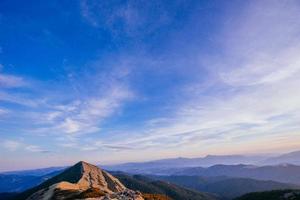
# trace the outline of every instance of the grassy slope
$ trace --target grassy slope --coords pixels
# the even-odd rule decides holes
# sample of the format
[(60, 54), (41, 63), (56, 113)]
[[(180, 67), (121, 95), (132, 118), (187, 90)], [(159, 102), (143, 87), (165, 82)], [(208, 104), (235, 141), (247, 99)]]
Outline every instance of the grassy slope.
[(166, 195), (174, 200), (184, 200), (182, 199), (189, 200), (213, 200), (217, 199), (217, 198), (211, 195), (187, 189), (173, 184), (162, 181), (154, 181), (151, 179), (147, 178), (143, 176), (137, 175), (132, 176), (123, 174), (114, 174), (114, 176), (120, 180), (124, 185), (130, 189), (135, 190), (137, 190), (143, 193), (160, 194)]
[(282, 183), (271, 181), (264, 181), (246, 178), (240, 178), (218, 177), (210, 177), (188, 176), (153, 176), (153, 178), (171, 182), (178, 185), (200, 191), (210, 192), (211, 193), (215, 193), (221, 196), (229, 199), (237, 197), (247, 193), (254, 192), (273, 190), (284, 189), (294, 189), (300, 187), (290, 184)]
[(298, 190), (273, 190), (275, 191), (250, 193), (237, 198), (234, 200), (300, 200), (300, 191)]

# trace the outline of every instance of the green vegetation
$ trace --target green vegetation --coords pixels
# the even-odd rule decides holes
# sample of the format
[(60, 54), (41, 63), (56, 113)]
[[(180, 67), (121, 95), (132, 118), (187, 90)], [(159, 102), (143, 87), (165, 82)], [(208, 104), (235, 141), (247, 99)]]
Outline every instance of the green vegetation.
[(261, 192), (251, 193), (247, 194), (235, 199), (236, 200), (300, 200), (300, 191), (298, 190), (276, 190), (272, 191), (266, 192)]
[(95, 188), (91, 188), (87, 190), (80, 193), (81, 194), (74, 195), (70, 198), (67, 200), (77, 199), (92, 198), (102, 197), (106, 195), (106, 193), (105, 193), (99, 189)]
[(202, 191), (217, 194), (223, 197), (230, 199), (235, 198), (248, 193), (254, 192), (269, 191), (273, 190), (290, 189), (297, 189), (300, 187), (295, 185), (285, 183), (281, 183), (272, 181), (265, 181), (246, 178), (233, 178), (222, 176), (224, 177), (211, 177), (189, 176), (151, 176), (151, 178), (157, 179), (170, 182), (184, 187), (193, 189), (198, 191)]
[(159, 194), (142, 194), (143, 198), (146, 200), (172, 200), (172, 199), (165, 195)]
[(173, 184), (161, 181), (155, 181), (144, 176), (139, 175), (129, 176), (131, 175), (121, 174), (114, 174), (114, 176), (120, 180), (126, 187), (133, 190), (137, 190), (143, 193), (154, 194), (159, 194), (164, 195), (174, 200), (183, 200), (181, 199), (188, 200), (213, 200), (217, 199), (216, 197), (208, 194), (192, 190), (187, 189)]

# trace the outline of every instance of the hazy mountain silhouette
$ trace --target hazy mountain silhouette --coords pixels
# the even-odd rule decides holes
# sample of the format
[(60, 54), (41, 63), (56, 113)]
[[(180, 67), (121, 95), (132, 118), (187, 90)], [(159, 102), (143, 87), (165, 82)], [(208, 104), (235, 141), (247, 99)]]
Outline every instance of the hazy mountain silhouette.
[(292, 184), (281, 183), (272, 181), (266, 181), (258, 180), (247, 178), (236, 178), (221, 176), (223, 177), (210, 177), (188, 176), (152, 176), (152, 178), (170, 182), (184, 187), (201, 191), (218, 194), (220, 196), (225, 198), (230, 199), (240, 196), (247, 193), (253, 192), (283, 189), (291, 189), (300, 188), (300, 187)]
[(216, 165), (211, 167), (205, 168), (200, 167), (192, 168), (186, 168), (176, 172), (175, 175), (179, 175), (214, 176), (223, 176), (236, 177), (251, 178), (259, 180), (271, 180), (281, 182), (299, 184), (300, 182), (300, 166), (285, 164), (287, 165), (267, 166), (241, 165)]
[(283, 154), (279, 156), (269, 158), (263, 161), (262, 164), (267, 165), (265, 164), (270, 165), (287, 164), (289, 164), (300, 165), (300, 151), (293, 151), (295, 152), (286, 153), (288, 154)]
[(0, 192), (21, 192), (39, 184), (51, 178), (61, 172), (61, 170), (57, 171), (55, 171), (45, 175), (20, 175), (24, 173), (20, 172), (15, 174), (8, 173), (10, 174), (0, 174)]
[(11, 171), (4, 172), (0, 173), (0, 175), (11, 175), (28, 176), (42, 176), (50, 174), (53, 172), (61, 171), (67, 168), (68, 167), (49, 167), (47, 168), (43, 168), (27, 170)]
[(232, 155), (206, 155), (208, 156), (197, 158), (183, 158), (183, 157), (168, 159), (164, 159), (146, 162), (141, 162), (127, 163), (116, 165), (111, 165), (103, 166), (103, 168), (114, 171), (123, 171), (135, 174), (141, 174), (164, 173), (164, 169), (168, 170), (171, 168), (177, 169), (175, 168), (192, 167), (207, 167), (212, 166), (218, 164), (230, 165), (237, 164), (251, 164), (255, 163), (260, 162), (265, 159), (265, 157), (259, 156), (254, 156)]

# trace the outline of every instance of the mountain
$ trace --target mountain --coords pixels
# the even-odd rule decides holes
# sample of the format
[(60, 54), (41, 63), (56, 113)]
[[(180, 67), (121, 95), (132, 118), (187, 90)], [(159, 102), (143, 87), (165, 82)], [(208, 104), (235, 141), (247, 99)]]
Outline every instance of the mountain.
[(211, 177), (216, 176), (225, 176), (234, 177), (247, 178), (251, 178), (259, 180), (271, 180), (286, 183), (300, 184), (300, 166), (285, 164), (286, 165), (269, 166), (265, 166), (243, 165), (216, 165), (211, 167), (205, 168), (200, 167), (192, 168), (186, 168), (176, 172), (177, 173), (173, 175), (203, 176)]
[(248, 193), (253, 192), (273, 190), (284, 189), (295, 189), (300, 187), (295, 185), (282, 183), (271, 181), (264, 181), (246, 178), (241, 178), (223, 177), (225, 176), (219, 177), (211, 177), (189, 176), (150, 176), (155, 179), (156, 179), (170, 182), (181, 186), (199, 191), (201, 191), (218, 194), (218, 195), (227, 199), (231, 199), (242, 195)]
[(11, 171), (5, 172), (1, 172), (0, 175), (10, 175), (27, 176), (43, 176), (54, 172), (61, 171), (67, 168), (68, 167), (50, 167), (46, 168), (35, 169), (27, 170)]
[(11, 174), (0, 174), (0, 193), (3, 192), (21, 192), (39, 184), (51, 178), (61, 172), (62, 171), (54, 171), (54, 172), (44, 175), (40, 176), (36, 175), (20, 175), (23, 173)]
[(129, 197), (124, 199), (141, 200), (143, 199), (140, 193), (127, 189), (118, 179), (114, 177), (110, 174), (103, 170), (93, 165), (92, 165), (82, 161), (67, 169), (61, 173), (53, 177), (39, 185), (18, 195), (15, 199), (37, 200), (44, 199), (78, 199), (95, 198), (97, 197), (101, 199), (105, 197), (107, 199), (117, 199), (123, 197)]
[(130, 175), (122, 173), (115, 173), (114, 176), (116, 177), (130, 189), (135, 190), (141, 191), (143, 193), (147, 193), (162, 194), (167, 196), (174, 200), (213, 200), (220, 199), (215, 195), (214, 195), (184, 188), (168, 182), (158, 180), (154, 180), (148, 177), (140, 175)]
[(183, 157), (168, 159), (164, 159), (146, 162), (139, 162), (127, 163), (116, 165), (111, 165), (103, 166), (103, 168), (108, 170), (115, 171), (122, 171), (134, 174), (151, 174), (155, 173), (156, 174), (160, 173), (163, 174), (172, 169), (182, 168), (189, 167), (200, 167), (198, 166), (207, 167), (212, 166), (218, 164), (231, 165), (244, 163), (242, 164), (251, 164), (259, 162), (265, 159), (265, 157), (259, 156), (254, 156), (232, 155), (206, 155), (208, 156), (197, 158), (183, 158)]
[(263, 161), (262, 164), (267, 165), (265, 164), (270, 165), (286, 164), (288, 164), (300, 165), (300, 151), (294, 151), (289, 153), (280, 155), (280, 156), (269, 158)]
[(262, 192), (250, 193), (237, 198), (234, 200), (300, 200), (300, 190), (273, 190), (275, 191)]
[(11, 193), (3, 192), (5, 193), (0, 193), (0, 200), (13, 200), (17, 194), (18, 193)]

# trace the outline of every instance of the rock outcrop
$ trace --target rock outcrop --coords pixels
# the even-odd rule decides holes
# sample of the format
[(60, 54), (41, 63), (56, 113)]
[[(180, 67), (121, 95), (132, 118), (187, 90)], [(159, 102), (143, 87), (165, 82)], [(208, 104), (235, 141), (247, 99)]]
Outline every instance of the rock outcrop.
[(141, 193), (127, 189), (119, 180), (107, 172), (95, 166), (85, 162), (81, 161), (73, 166), (65, 170), (65, 171), (41, 184), (38, 188), (42, 188), (40, 190), (36, 191), (25, 200), (69, 200), (73, 199), (104, 200), (143, 200)]

